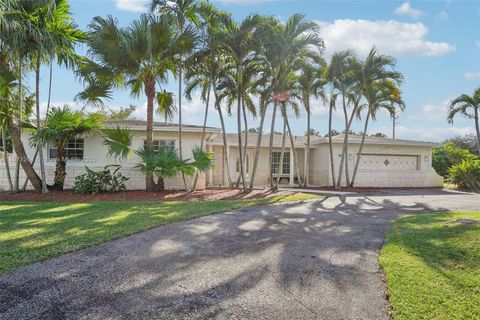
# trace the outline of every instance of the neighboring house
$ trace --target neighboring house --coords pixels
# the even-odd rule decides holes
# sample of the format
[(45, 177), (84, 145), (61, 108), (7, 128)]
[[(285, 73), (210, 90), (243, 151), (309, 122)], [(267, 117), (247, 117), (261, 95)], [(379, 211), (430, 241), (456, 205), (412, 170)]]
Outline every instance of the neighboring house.
[[(431, 148), (437, 144), (427, 142), (369, 137), (366, 140), (355, 185), (361, 187), (439, 187), (443, 185), (443, 180), (434, 170), (431, 165)], [(72, 188), (75, 177), (85, 172), (85, 165), (94, 170), (98, 170), (109, 164), (122, 164), (121, 173), (130, 178), (127, 183), (127, 189), (145, 189), (145, 177), (133, 167), (139, 160), (135, 155), (120, 162), (108, 156), (108, 152), (101, 135), (97, 134), (81, 139), (76, 139), (70, 142), (67, 148), (67, 177), (65, 183), (66, 188)], [(208, 127), (206, 131), (206, 149), (214, 154), (214, 168), (201, 175), (198, 184), (199, 190), (208, 186), (221, 187), (226, 185), (225, 152), (230, 156), (230, 172), (233, 182), (237, 180), (239, 173), (237, 134), (227, 134), (228, 148), (224, 151), (222, 135), (220, 129)], [(310, 159), (305, 159), (305, 137), (294, 137), (298, 163), (302, 179), (306, 161), (310, 161), (310, 185), (325, 186), (331, 185), (329, 147), (328, 138), (312, 137)], [(178, 148), (178, 125), (169, 123), (157, 122), (154, 125), (154, 142), (155, 146), (168, 145)], [(266, 134), (262, 139), (255, 185), (260, 186), (270, 185), (268, 148), (270, 137)], [(130, 129), (134, 137), (132, 148), (138, 150), (144, 146), (146, 122), (137, 120), (106, 122), (105, 127), (112, 127), (119, 125)], [(184, 125), (182, 129), (183, 155), (185, 159), (192, 158), (191, 149), (201, 144), (202, 126)], [(280, 184), (290, 185), (297, 180), (291, 155), (290, 142), (287, 137), (285, 145), (285, 155), (282, 169), (280, 173)], [(246, 170), (248, 181), (251, 175), (256, 149), (257, 135), (249, 133)], [(56, 149), (47, 145), (45, 151), (46, 166), (48, 183), (53, 183)], [(350, 136), (348, 160), (351, 177), (362, 136)], [(272, 159), (272, 167), (276, 177), (278, 173), (282, 140), (282, 135), (275, 135)], [(336, 175), (338, 171), (343, 141), (343, 136), (333, 137)], [(166, 180), (166, 189), (182, 189), (184, 184), (180, 176)], [(32, 158), (36, 150), (29, 144), (29, 134), (23, 134), (23, 140), (28, 155)], [(8, 188), (5, 169), (0, 167), (0, 188)], [(22, 183), (25, 176), (21, 169)], [(35, 166), (39, 172), (38, 160)], [(13, 177), (13, 161), (11, 168)]]

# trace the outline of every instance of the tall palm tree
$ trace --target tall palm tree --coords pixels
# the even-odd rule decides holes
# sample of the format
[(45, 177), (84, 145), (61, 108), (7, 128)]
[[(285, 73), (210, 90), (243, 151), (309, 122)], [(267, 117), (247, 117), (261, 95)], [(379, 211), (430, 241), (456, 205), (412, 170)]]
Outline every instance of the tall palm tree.
[[(32, 63), (35, 74), (36, 114), (36, 124), (37, 130), (41, 130), (40, 111), (40, 68), (42, 63), (56, 58), (62, 63), (71, 64), (76, 56), (74, 53), (74, 47), (77, 42), (83, 40), (83, 33), (79, 31), (73, 21), (69, 5), (67, 0), (39, 0), (23, 7), (28, 14), (29, 23), (31, 24), (31, 30), (29, 36), (29, 58)], [(37, 146), (40, 163), (42, 182), (42, 193), (47, 193), (46, 177), (43, 150), (43, 146), (40, 141)]]
[(195, 52), (195, 56), (203, 63), (206, 69), (214, 99), (214, 108), (218, 114), (222, 131), (222, 137), (223, 141), (225, 169), (224, 176), (227, 180), (226, 184), (229, 188), (233, 188), (233, 184), (230, 173), (230, 159), (229, 157), (227, 136), (223, 112), (221, 106), (220, 87), (220, 80), (227, 71), (227, 56), (221, 52), (221, 42), (224, 37), (223, 35), (226, 31), (225, 21), (228, 21), (228, 14), (222, 11), (218, 11), (210, 4), (206, 2), (201, 2), (199, 6), (199, 10), (202, 20), (201, 30), (202, 30), (201, 45), (199, 49)]
[[(253, 189), (254, 180), (258, 161), (263, 129), (263, 122), (266, 115), (268, 105), (273, 102), (272, 119), (269, 146), (269, 162), (271, 167), (273, 140), (273, 136), (275, 128), (275, 121), (278, 103), (272, 97), (282, 93), (279, 84), (284, 76), (294, 69), (296, 62), (304, 58), (312, 53), (312, 47), (319, 49), (323, 49), (323, 41), (318, 35), (318, 25), (313, 22), (305, 20), (305, 16), (300, 14), (295, 14), (288, 19), (287, 23), (281, 23), (278, 19), (270, 17), (260, 19), (257, 35), (260, 40), (262, 48), (258, 50), (263, 58), (263, 77), (269, 80), (266, 91), (262, 94), (262, 103), (260, 117), (260, 128), (257, 143), (257, 147), (251, 181), (249, 189)], [(270, 169), (270, 174), (271, 186), (273, 187), (273, 179), (272, 170)], [(286, 66), (289, 66), (290, 70), (287, 70)]]
[(394, 70), (395, 65), (395, 61), (392, 57), (378, 54), (374, 46), (370, 52), (365, 61), (362, 62), (360, 68), (360, 78), (359, 80), (363, 95), (366, 101), (365, 107), (367, 112), (362, 138), (358, 153), (350, 186), (354, 186), (355, 179), (357, 175), (366, 135), (370, 118), (375, 119), (376, 114), (379, 109), (384, 108), (392, 113), (391, 105), (389, 102), (393, 91), (398, 90), (397, 85), (403, 82), (403, 75)]
[(307, 118), (307, 143), (305, 153), (305, 158), (306, 158), (304, 170), (304, 187), (309, 187), (309, 176), (311, 133), (311, 110), (310, 103), (312, 97), (325, 101), (326, 97), (324, 87), (326, 83), (324, 75), (325, 74), (326, 64), (320, 54), (316, 54), (309, 59), (302, 60), (299, 67), (300, 71), (300, 75), (298, 79), (298, 88), (300, 92), (300, 96), (306, 112)]
[(449, 123), (453, 124), (453, 119), (457, 114), (461, 114), (465, 116), (470, 119), (474, 120), (477, 138), (478, 150), (480, 153), (480, 127), (479, 123), (480, 103), (480, 88), (477, 88), (471, 96), (463, 94), (452, 100), (449, 105), (449, 110), (448, 114), (447, 119)]
[(255, 48), (253, 40), (254, 32), (259, 20), (258, 16), (253, 15), (246, 18), (239, 24), (229, 17), (225, 17), (225, 22), (226, 32), (222, 33), (221, 46), (226, 55), (231, 59), (235, 74), (237, 109), (236, 115), (237, 119), (238, 147), (239, 157), (240, 175), (244, 191), (247, 191), (246, 176), (244, 162), (244, 158), (242, 138), (242, 126), (241, 122), (242, 116), (242, 106), (243, 94), (245, 89), (244, 84), (244, 70), (250, 63), (254, 63), (254, 53)]
[(32, 29), (31, 22), (28, 12), (25, 8), (32, 5), (32, 1), (25, 0), (19, 1), (5, 1), (0, 3), (0, 70), (2, 81), (2, 100), (5, 101), (11, 99), (14, 86), (18, 86), (17, 94), (18, 104), (17, 108), (11, 107), (3, 109), (3, 113), (17, 159), (15, 173), (14, 190), (19, 191), (19, 168), (21, 166), (37, 192), (42, 190), (42, 182), (28, 158), (21, 137), (21, 117), (23, 113), (22, 107), (23, 101), (23, 86), (22, 81), (24, 72), (22, 67), (25, 62), (25, 58), (28, 47), (29, 35)]
[[(157, 16), (142, 14), (139, 19), (132, 22), (128, 28), (122, 28), (118, 26), (118, 21), (110, 16), (105, 19), (100, 17), (95, 17), (89, 27), (89, 53), (96, 62), (91, 68), (94, 73), (99, 71), (103, 74), (108, 73), (112, 75), (111, 79), (113, 84), (118, 84), (118, 80), (123, 79), (122, 84), (129, 87), (132, 95), (138, 97), (143, 90), (147, 100), (146, 150), (153, 150), (153, 125), (154, 101), (157, 94), (156, 87), (165, 84), (168, 78), (168, 72), (175, 72), (175, 57), (178, 53), (191, 50), (194, 42), (194, 34), (190, 32), (185, 32), (179, 36), (175, 27), (175, 22), (173, 17), (167, 15)], [(152, 173), (146, 172), (146, 189), (151, 192), (158, 189)]]
[(342, 80), (346, 69), (348, 65), (348, 60), (351, 55), (351, 51), (346, 50), (340, 52), (334, 53), (331, 58), (326, 74), (326, 78), (330, 85), (329, 102), (328, 137), (329, 139), (330, 167), (332, 182), (333, 187), (337, 188), (337, 183), (335, 177), (335, 167), (333, 150), (332, 131), (333, 112), (336, 108), (336, 100), (340, 93), (338, 89), (340, 86), (339, 84)]
[[(186, 33), (190, 35), (195, 32), (196, 27), (199, 23), (199, 10), (198, 1), (194, 0), (176, 0), (172, 1), (168, 0), (153, 0), (150, 5), (150, 11), (154, 12), (158, 11), (161, 14), (170, 15), (174, 17), (177, 29), (177, 37), (180, 38)], [(178, 53), (177, 65), (178, 85), (178, 103), (179, 143), (179, 155), (181, 160), (183, 156), (182, 153), (182, 102), (183, 92), (182, 88), (183, 80), (183, 73), (184, 57), (192, 52), (194, 45), (193, 41), (198, 39), (189, 37), (192, 42), (192, 44), (188, 50), (179, 50)], [(183, 181), (186, 189), (188, 189), (185, 176), (182, 172)]]
[[(342, 96), (342, 107), (344, 115), (344, 121), (345, 125), (344, 134), (344, 139), (339, 167), (339, 170), (337, 182), (337, 186), (341, 188), (343, 171), (345, 168), (345, 179), (348, 186), (350, 181), (348, 157), (349, 152), (348, 149), (348, 141), (351, 130), (350, 129), (352, 122), (357, 112), (359, 104), (359, 99), (356, 97), (361, 95), (359, 88), (359, 71), (360, 73), (359, 63), (352, 51), (350, 54), (346, 59), (346, 65), (336, 83), (338, 91)], [(350, 102), (354, 102), (350, 115), (348, 113), (348, 109), (350, 105)]]
[(390, 97), (390, 101), (392, 112), (391, 119), (392, 117), (392, 138), (395, 139), (396, 131), (396, 122), (399, 116), (399, 112), (403, 112), (404, 111), (406, 107), (405, 103), (402, 98), (401, 93), (401, 92), (397, 87), (397, 90), (393, 90), (391, 95)]
[(67, 156), (65, 148), (69, 140), (80, 137), (88, 136), (100, 128), (102, 116), (99, 114), (92, 114), (85, 116), (83, 112), (73, 112), (69, 106), (65, 106), (62, 108), (53, 107), (47, 114), (45, 120), (41, 129), (36, 131), (33, 140), (37, 142), (40, 141), (44, 143), (52, 143), (56, 149), (56, 167), (54, 179), (54, 183), (50, 189), (59, 191), (63, 190), (66, 173), (66, 164)]

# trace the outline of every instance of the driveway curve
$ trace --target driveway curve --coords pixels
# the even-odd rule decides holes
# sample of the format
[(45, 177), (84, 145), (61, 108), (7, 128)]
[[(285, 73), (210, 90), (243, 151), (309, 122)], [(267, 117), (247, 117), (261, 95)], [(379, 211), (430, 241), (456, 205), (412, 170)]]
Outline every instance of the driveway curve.
[(310, 201), (252, 207), (165, 226), (15, 270), (0, 277), (0, 319), (246, 319), (389, 319), (385, 290), (378, 262), (378, 254), (389, 224), (401, 215), (436, 211), (463, 210), (467, 211), (480, 210), (480, 195), (436, 190), (412, 190), (376, 194), (368, 196), (333, 197)]

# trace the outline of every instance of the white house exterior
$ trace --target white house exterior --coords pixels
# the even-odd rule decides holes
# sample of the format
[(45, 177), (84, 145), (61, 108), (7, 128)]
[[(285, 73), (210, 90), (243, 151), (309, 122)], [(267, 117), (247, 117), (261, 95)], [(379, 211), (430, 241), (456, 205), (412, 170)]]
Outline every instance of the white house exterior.
[[(435, 144), (426, 142), (367, 137), (363, 151), (355, 186), (364, 187), (439, 187), (443, 185), (443, 180), (431, 167), (431, 149)], [(127, 189), (145, 189), (145, 177), (133, 167), (139, 160), (135, 155), (128, 159), (119, 162), (109, 156), (100, 133), (70, 143), (67, 152), (73, 159), (67, 160), (67, 173), (65, 188), (72, 188), (75, 177), (85, 172), (85, 165), (94, 170), (99, 170), (108, 164), (122, 164), (121, 172), (128, 177)], [(206, 149), (214, 154), (214, 168), (199, 178), (198, 188), (226, 186), (227, 168), (225, 158), (226, 153), (230, 160), (230, 175), (235, 182), (239, 176), (237, 134), (227, 134), (228, 148), (224, 151), (222, 135), (220, 129), (208, 127), (206, 131)], [(326, 186), (331, 184), (329, 146), (327, 138), (312, 137), (310, 155), (309, 159), (305, 159), (305, 137), (295, 137), (295, 150), (302, 180), (306, 161), (310, 162), (310, 184), (314, 186)], [(262, 140), (255, 184), (257, 186), (269, 185), (269, 156), (268, 149), (270, 137), (265, 135)], [(144, 121), (128, 120), (106, 123), (106, 127), (120, 126), (129, 128), (133, 135), (133, 150), (141, 149), (144, 144), (146, 126)], [(178, 126), (159, 122), (154, 124), (154, 139), (157, 144), (171, 144), (178, 148)], [(202, 126), (184, 125), (182, 129), (183, 158), (190, 158), (192, 148), (200, 145)], [(292, 184), (297, 178), (292, 160), (289, 139), (285, 145), (286, 154), (280, 178), (280, 184)], [(361, 137), (350, 135), (349, 141), (348, 164), (351, 177), (357, 155)], [(47, 183), (52, 183), (55, 169), (55, 150), (46, 145), (44, 150), (46, 162)], [(247, 157), (248, 157), (247, 180), (251, 176), (256, 148), (257, 136), (251, 133), (248, 139)], [(337, 136), (333, 138), (335, 169), (338, 173), (343, 141), (343, 136)], [(273, 166), (277, 170), (282, 140), (281, 135), (274, 135)], [(166, 189), (183, 189), (183, 181), (180, 177), (166, 179)], [(29, 136), (26, 132), (22, 137), (27, 154), (32, 158), (36, 150), (29, 144)], [(9, 189), (4, 166), (0, 170), (0, 188)], [(11, 159), (11, 173), (13, 177), (14, 159)], [(20, 169), (23, 184), (26, 175)], [(38, 160), (35, 167), (39, 173)]]

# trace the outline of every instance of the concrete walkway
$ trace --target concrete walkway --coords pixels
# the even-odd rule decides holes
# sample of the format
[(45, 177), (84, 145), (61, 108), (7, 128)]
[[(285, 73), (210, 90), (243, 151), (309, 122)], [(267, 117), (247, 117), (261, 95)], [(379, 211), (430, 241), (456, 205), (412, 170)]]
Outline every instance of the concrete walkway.
[(388, 307), (385, 299), (383, 282), (378, 263), (378, 253), (390, 223), (400, 215), (449, 210), (480, 210), (480, 195), (465, 194), (436, 190), (416, 190), (414, 196), (407, 192), (361, 197), (332, 197), (319, 200), (248, 208), (162, 227), (36, 264), (8, 273), (0, 278), (0, 319), (207, 319), (388, 319)]

